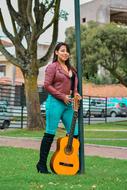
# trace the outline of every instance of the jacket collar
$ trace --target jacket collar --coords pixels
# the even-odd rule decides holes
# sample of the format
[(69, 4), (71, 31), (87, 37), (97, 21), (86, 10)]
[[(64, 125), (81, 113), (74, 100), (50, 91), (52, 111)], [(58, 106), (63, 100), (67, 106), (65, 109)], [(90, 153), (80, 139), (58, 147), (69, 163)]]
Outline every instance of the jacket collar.
[(59, 62), (56, 62), (57, 66), (57, 68), (60, 72), (64, 74), (69, 78), (70, 78), (69, 74), (65, 71), (63, 70)]

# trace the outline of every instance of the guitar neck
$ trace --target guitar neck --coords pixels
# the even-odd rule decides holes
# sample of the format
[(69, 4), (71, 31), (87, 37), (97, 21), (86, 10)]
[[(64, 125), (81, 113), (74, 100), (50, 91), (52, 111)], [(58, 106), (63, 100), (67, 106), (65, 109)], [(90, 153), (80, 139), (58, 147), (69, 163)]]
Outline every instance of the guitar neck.
[(67, 149), (67, 150), (71, 150), (72, 148), (72, 144), (74, 132), (77, 118), (78, 116), (78, 111), (74, 111), (73, 117), (71, 125), (71, 128), (68, 140)]

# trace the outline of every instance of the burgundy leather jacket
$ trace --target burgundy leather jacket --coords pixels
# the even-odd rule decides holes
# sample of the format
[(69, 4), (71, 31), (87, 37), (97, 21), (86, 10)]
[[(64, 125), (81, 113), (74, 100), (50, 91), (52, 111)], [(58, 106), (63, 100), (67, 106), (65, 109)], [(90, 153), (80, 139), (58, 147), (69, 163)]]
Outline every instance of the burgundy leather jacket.
[[(58, 62), (55, 62), (47, 66), (45, 73), (45, 76), (44, 87), (48, 92), (49, 93), (55, 97), (56, 98), (61, 99), (59, 100), (64, 100), (64, 99), (66, 95), (70, 95), (71, 91), (71, 80), (67, 72), (66, 74), (66, 71), (64, 71)], [(74, 76), (75, 74), (74, 87), (74, 93), (77, 92), (77, 86), (78, 82), (77, 75), (75, 71), (73, 71)]]

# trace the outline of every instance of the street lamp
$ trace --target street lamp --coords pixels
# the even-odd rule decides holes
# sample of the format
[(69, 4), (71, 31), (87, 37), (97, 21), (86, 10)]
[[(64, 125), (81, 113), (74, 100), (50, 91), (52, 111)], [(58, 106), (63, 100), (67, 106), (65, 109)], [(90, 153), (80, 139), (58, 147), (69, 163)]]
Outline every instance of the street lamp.
[[(78, 89), (81, 96), (82, 96), (82, 72), (81, 57), (81, 53), (80, 36), (80, 1), (78, 0), (74, 0), (75, 6), (74, 4), (75, 10), (75, 25), (76, 41), (76, 55), (77, 67), (78, 81), (79, 79)], [(84, 135), (83, 118), (83, 100), (81, 100), (81, 103), (79, 111), (79, 118), (78, 122), (79, 126), (79, 138), (80, 142), (79, 157), (80, 166), (79, 173), (82, 174), (83, 174), (85, 170), (84, 157)]]

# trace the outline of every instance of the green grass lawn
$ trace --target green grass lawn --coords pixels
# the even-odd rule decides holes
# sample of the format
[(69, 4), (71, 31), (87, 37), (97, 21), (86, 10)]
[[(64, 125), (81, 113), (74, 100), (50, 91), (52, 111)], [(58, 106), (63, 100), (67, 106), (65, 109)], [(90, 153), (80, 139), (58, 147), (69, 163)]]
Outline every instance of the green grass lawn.
[[(103, 145), (114, 146), (127, 147), (127, 131), (121, 132), (121, 130), (127, 130), (127, 122), (123, 121), (125, 122), (121, 121), (123, 122), (106, 123), (102, 124), (98, 124), (86, 125), (85, 128), (85, 143), (94, 144)], [(100, 131), (93, 131), (95, 130), (102, 130)], [(115, 131), (116, 129), (118, 131)], [(108, 131), (103, 131), (106, 130)], [(113, 129), (114, 131), (112, 131)]]
[(112, 146), (123, 147), (127, 147), (127, 140), (91, 140), (93, 139), (90, 140), (86, 139), (85, 142), (85, 144), (94, 144), (99, 145)]
[(119, 138), (123, 139), (127, 138), (127, 132), (123, 131), (125, 132), (118, 131), (120, 132), (116, 131), (112, 131), (114, 132), (108, 131), (86, 131), (85, 134), (86, 134), (86, 138), (103, 138), (101, 139), (105, 138), (103, 139), (107, 138), (111, 138), (115, 139)]
[[(84, 130), (85, 143), (94, 144), (107, 145), (116, 146), (127, 147), (127, 127), (127, 122), (117, 122), (115, 123), (99, 124), (85, 125)], [(25, 129), (9, 129), (4, 130), (0, 130), (0, 136), (6, 136), (21, 137), (38, 138), (42, 138), (44, 131), (45, 130), (36, 130), (32, 131)], [(64, 129), (59, 128), (58, 130), (55, 138), (57, 139), (59, 137), (65, 136), (66, 133)], [(121, 130), (126, 130), (126, 131), (122, 132)], [(94, 131), (96, 130), (101, 130), (99, 131)], [(108, 131), (105, 131), (106, 130)], [(116, 130), (118, 131), (115, 131)]]
[(115, 122), (107, 123), (93, 124), (89, 125), (85, 125), (85, 128), (90, 130), (91, 128), (91, 130), (94, 129), (101, 129), (116, 130), (127, 130), (127, 121), (122, 121), (120, 122)]
[(35, 166), (38, 159), (39, 152), (36, 150), (16, 148), (0, 147), (0, 189), (3, 190), (60, 190), (67, 190), (71, 189), (76, 190), (127, 190), (127, 160), (121, 160), (105, 158), (93, 157), (86, 157), (85, 162), (85, 174), (81, 175), (69, 176), (65, 176), (52, 174), (52, 175), (46, 174), (48, 175), (37, 173)]
[[(0, 136), (6, 136), (21, 137), (27, 137), (38, 138), (42, 138), (43, 135), (45, 131), (43, 130), (45, 129), (36, 130), (20, 129), (7, 129), (3, 130), (0, 130)], [(66, 134), (64, 129), (58, 129), (57, 131), (56, 138), (60, 136), (64, 136)]]
[[(114, 123), (101, 124), (97, 124), (85, 125), (84, 127), (85, 135), (88, 135), (85, 137), (91, 137), (92, 132), (93, 134), (92, 137), (96, 138), (96, 135), (99, 136), (101, 135), (101, 138), (105, 138), (106, 132), (103, 132), (104, 129), (105, 130), (118, 130), (119, 133), (116, 133), (111, 131), (109, 132), (107, 131), (107, 137), (108, 139), (108, 135), (113, 136), (117, 134), (117, 137), (121, 138), (121, 135), (127, 138), (126, 132), (125, 134), (124, 134), (119, 131), (122, 130), (127, 130), (127, 122), (118, 122)], [(33, 137), (38, 138), (43, 136), (44, 130), (43, 129), (37, 130), (31, 131), (33, 130), (21, 129), (7, 129), (3, 130), (0, 130), (0, 136), (6, 136), (23, 137)], [(58, 128), (57, 132), (56, 137), (63, 136), (65, 135), (65, 131), (62, 127), (62, 129)], [(93, 130), (97, 130), (95, 129), (103, 130), (101, 132), (93, 132), (91, 131)]]

